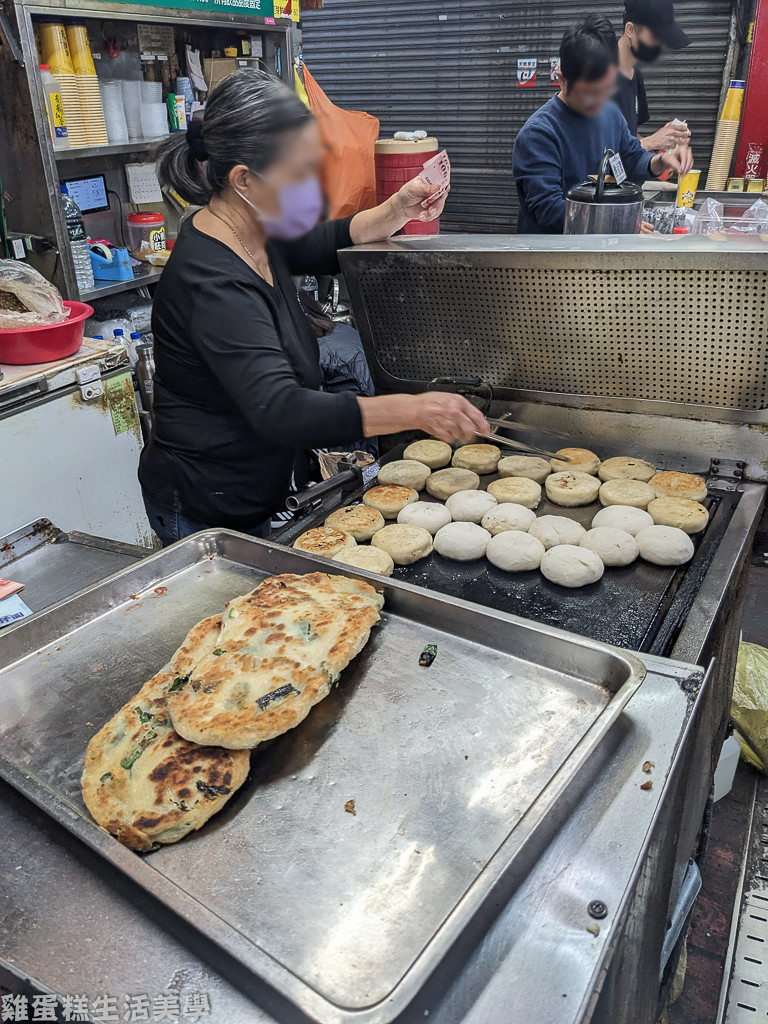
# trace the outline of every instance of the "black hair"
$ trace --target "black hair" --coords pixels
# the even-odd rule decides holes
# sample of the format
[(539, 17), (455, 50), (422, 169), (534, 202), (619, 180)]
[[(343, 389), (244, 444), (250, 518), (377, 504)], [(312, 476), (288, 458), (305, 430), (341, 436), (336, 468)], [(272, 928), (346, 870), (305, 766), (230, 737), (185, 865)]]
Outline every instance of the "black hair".
[(253, 172), (262, 173), (278, 158), (287, 133), (300, 129), (313, 120), (313, 115), (293, 91), (280, 80), (264, 72), (246, 69), (232, 74), (214, 89), (206, 103), (202, 122), (191, 121), (189, 131), (172, 134), (158, 149), (157, 172), (161, 186), (171, 186), (185, 201), (204, 206), (226, 186), (229, 172), (235, 165), (244, 164)]
[(602, 16), (590, 15), (582, 22), (565, 33), (560, 48), (560, 68), (563, 77), (569, 86), (578, 80), (595, 81), (603, 78), (611, 66), (618, 63), (618, 44), (615, 32), (609, 20)]

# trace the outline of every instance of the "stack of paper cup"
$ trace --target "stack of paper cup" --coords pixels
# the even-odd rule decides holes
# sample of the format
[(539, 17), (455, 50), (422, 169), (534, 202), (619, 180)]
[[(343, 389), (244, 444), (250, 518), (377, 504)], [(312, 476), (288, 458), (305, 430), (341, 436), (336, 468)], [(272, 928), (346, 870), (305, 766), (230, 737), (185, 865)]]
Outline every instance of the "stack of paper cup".
[(69, 25), (65, 30), (76, 78), (82, 118), (88, 141), (88, 145), (93, 146), (107, 145), (109, 141), (105, 124), (99, 85), (91, 52), (87, 30), (84, 25)]
[(43, 62), (50, 65), (52, 74), (60, 86), (70, 148), (81, 148), (89, 145), (88, 139), (82, 115), (76, 77), (63, 23), (41, 23), (40, 28), (40, 40)]
[(730, 170), (740, 125), (741, 112), (744, 96), (745, 82), (733, 80), (730, 85), (719, 121), (706, 185), (706, 189), (719, 191), (725, 189)]
[(129, 140), (129, 136), (123, 103), (121, 83), (117, 80), (101, 82), (101, 91), (102, 105), (109, 143), (111, 145), (126, 144)]
[(150, 140), (162, 138), (169, 134), (167, 107), (163, 102), (141, 102), (141, 118), (142, 132), (145, 139)]
[(140, 83), (141, 95), (141, 103), (158, 103), (162, 102), (162, 82), (143, 81)]
[(137, 141), (143, 138), (140, 113), (141, 101), (141, 80), (121, 80), (121, 85), (124, 111), (129, 141)]

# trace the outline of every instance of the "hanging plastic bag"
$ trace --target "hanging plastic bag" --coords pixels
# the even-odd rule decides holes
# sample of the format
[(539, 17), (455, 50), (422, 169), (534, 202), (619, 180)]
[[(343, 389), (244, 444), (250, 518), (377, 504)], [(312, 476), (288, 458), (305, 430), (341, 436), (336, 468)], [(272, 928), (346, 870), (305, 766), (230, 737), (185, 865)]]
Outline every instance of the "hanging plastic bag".
[(376, 193), (374, 159), (374, 146), (379, 134), (379, 120), (367, 113), (343, 110), (330, 101), (304, 64), (303, 77), (310, 108), (317, 119), (325, 152), (320, 174), (322, 186), (329, 203), (329, 219), (341, 218), (376, 205)]
[(0, 329), (17, 329), (36, 326), (43, 326), (64, 321), (68, 315), (68, 310), (64, 305), (59, 291), (37, 271), (26, 263), (14, 260), (0, 260)]
[(731, 707), (731, 718), (737, 728), (744, 758), (764, 772), (768, 774), (768, 649), (756, 644), (742, 642), (739, 647), (734, 688)]

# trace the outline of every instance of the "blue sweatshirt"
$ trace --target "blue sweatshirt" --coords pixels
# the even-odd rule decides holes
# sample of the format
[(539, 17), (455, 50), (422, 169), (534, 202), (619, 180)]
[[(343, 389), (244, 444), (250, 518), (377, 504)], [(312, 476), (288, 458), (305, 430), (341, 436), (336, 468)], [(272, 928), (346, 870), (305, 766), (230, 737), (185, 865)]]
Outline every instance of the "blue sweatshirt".
[(569, 190), (587, 180), (590, 174), (597, 174), (605, 149), (609, 148), (620, 154), (629, 179), (640, 183), (654, 176), (649, 167), (654, 154), (644, 150), (639, 140), (630, 134), (626, 121), (616, 105), (610, 101), (597, 116), (588, 117), (575, 112), (556, 95), (530, 117), (518, 134), (513, 153), (513, 168), (519, 200), (519, 213), (517, 227), (518, 233), (563, 233), (565, 213), (565, 197)]

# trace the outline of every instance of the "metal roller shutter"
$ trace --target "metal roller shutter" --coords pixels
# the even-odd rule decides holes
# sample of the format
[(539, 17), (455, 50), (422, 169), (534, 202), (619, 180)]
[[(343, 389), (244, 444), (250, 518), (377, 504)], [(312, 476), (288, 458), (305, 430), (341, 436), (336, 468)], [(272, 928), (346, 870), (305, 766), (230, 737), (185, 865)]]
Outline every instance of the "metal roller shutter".
[[(516, 133), (530, 114), (556, 92), (549, 85), (549, 56), (556, 56), (563, 31), (588, 13), (605, 13), (620, 30), (624, 4), (598, 0), (347, 0), (325, 0), (325, 9), (303, 14), (304, 55), (310, 68), (330, 98), (344, 108), (365, 110), (381, 119), (382, 134), (422, 128), (434, 133), (449, 151), (453, 168), (452, 195), (442, 222), (445, 230), (490, 232), (514, 230), (517, 203), (511, 168), (511, 153)], [(730, 22), (732, 0), (676, 0), (677, 18), (694, 41), (686, 51), (664, 55), (658, 64), (644, 70), (653, 122), (642, 130), (648, 134), (675, 116), (689, 120), (697, 163), (705, 171), (713, 142)], [(539, 62), (535, 88), (516, 88), (517, 58), (536, 57)]]

